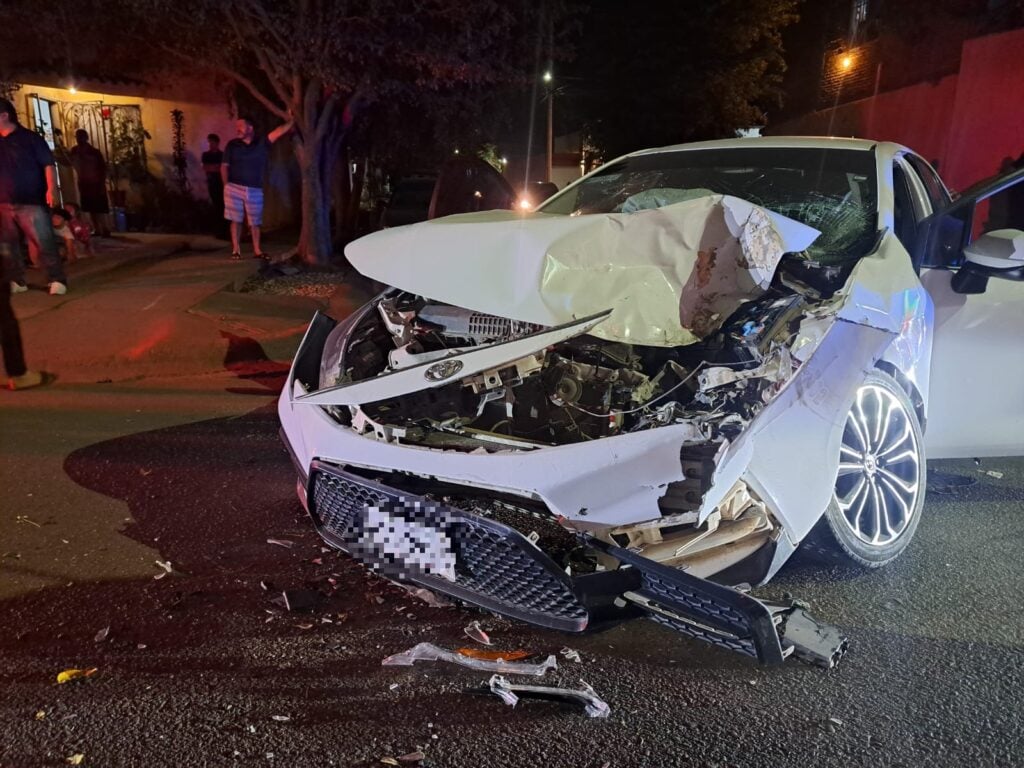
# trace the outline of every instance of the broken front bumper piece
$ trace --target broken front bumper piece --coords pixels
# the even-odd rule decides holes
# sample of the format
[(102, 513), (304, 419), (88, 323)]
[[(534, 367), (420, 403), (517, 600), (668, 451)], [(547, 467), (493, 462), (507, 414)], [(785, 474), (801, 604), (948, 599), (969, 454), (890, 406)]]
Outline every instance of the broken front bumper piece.
[(314, 461), (309, 476), (307, 495), (310, 516), (323, 539), (386, 577), (418, 585), (513, 618), (552, 629), (576, 632), (585, 630), (593, 614), (606, 616), (612, 604), (628, 606), (684, 634), (755, 658), (764, 664), (780, 664), (790, 655), (831, 668), (846, 649), (846, 641), (835, 628), (814, 621), (798, 605), (766, 603), (736, 589), (711, 582), (592, 538), (581, 536), (581, 544), (602, 550), (622, 563), (620, 568), (571, 578), (525, 535), (496, 521), (390, 487), (325, 462)]

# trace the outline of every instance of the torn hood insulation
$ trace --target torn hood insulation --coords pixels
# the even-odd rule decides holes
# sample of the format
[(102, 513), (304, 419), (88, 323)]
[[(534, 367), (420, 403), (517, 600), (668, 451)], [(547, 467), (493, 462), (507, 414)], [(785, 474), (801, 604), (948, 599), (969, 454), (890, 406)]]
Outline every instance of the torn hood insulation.
[(398, 288), (469, 309), (545, 326), (558, 326), (612, 309), (610, 316), (590, 331), (591, 335), (610, 341), (666, 347), (695, 343), (711, 333), (744, 302), (759, 296), (768, 286), (783, 253), (804, 251), (819, 234), (817, 230), (734, 197), (712, 194), (658, 208), (625, 213), (560, 216), (497, 211), (453, 216), (375, 233), (349, 244), (345, 256), (363, 275)]

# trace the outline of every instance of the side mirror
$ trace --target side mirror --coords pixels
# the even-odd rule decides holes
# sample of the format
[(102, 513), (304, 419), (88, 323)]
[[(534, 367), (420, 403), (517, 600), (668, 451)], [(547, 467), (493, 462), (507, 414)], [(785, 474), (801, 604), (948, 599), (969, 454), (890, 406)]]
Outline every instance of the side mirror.
[(964, 249), (964, 262), (951, 281), (952, 291), (962, 294), (979, 294), (986, 290), (989, 276), (1024, 282), (1024, 232), (1013, 229), (1001, 229), (985, 233)]

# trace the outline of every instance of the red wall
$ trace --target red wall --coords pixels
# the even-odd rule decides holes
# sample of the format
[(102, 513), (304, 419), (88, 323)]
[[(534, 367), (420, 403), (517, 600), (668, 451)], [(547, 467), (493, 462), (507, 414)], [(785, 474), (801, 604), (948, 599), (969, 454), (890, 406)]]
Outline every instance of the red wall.
[(769, 127), (768, 133), (775, 135), (820, 135), (851, 136), (896, 142), (908, 146), (930, 161), (938, 161), (939, 173), (952, 189), (963, 189), (978, 180), (997, 173), (1005, 158), (1018, 158), (1024, 149), (1024, 29), (968, 40), (963, 48), (960, 72), (933, 83), (925, 82), (813, 113)]
[(998, 173), (1005, 158), (1017, 159), (1024, 151), (1024, 28), (1009, 32), (967, 41), (964, 46), (952, 124), (948, 133), (943, 174), (949, 184), (961, 190), (981, 178)]

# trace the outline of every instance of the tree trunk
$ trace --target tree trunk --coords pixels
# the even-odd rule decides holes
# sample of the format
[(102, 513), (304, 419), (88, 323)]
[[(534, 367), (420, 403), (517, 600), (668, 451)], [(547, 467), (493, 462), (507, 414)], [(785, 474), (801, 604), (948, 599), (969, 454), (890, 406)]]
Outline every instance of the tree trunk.
[(302, 142), (301, 149), (296, 152), (301, 178), (301, 226), (298, 249), (298, 253), (307, 264), (317, 264), (324, 265), (330, 262), (332, 254), (329, 214), (330, 209), (329, 202), (330, 193), (329, 182), (323, 178), (323, 165), (321, 155), (324, 148), (322, 142)]
[(348, 215), (350, 231), (354, 238), (359, 232), (359, 219), (361, 203), (367, 165), (367, 158), (364, 156), (357, 162), (356, 171), (352, 179), (351, 193), (349, 202)]

